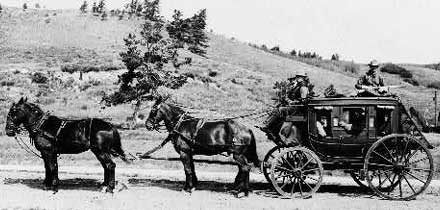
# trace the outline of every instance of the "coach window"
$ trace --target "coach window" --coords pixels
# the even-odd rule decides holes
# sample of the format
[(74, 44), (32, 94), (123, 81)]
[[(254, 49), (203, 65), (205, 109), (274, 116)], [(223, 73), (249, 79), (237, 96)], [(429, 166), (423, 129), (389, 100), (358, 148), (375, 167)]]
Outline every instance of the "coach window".
[(339, 122), (339, 126), (343, 127), (347, 133), (351, 134), (356, 135), (362, 132), (366, 127), (366, 115), (365, 108), (343, 108), (342, 113), (342, 117)]
[(390, 134), (391, 134), (391, 116), (393, 109), (394, 111), (394, 106), (377, 106), (376, 113), (376, 131), (378, 136), (384, 136)]

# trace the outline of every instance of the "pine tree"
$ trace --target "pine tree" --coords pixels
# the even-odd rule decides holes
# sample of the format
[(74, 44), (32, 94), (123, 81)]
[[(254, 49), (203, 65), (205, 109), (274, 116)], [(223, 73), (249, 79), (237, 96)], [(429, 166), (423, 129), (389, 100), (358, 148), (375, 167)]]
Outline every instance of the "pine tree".
[(297, 56), (297, 53), (295, 49), (293, 49), (290, 53), (291, 56)]
[(93, 2), (92, 9), (92, 13), (97, 13), (98, 12), (98, 8), (96, 2)]
[(186, 44), (188, 46), (188, 50), (193, 53), (202, 56), (206, 56), (206, 50), (205, 50), (208, 46), (208, 37), (205, 31), (206, 25), (206, 9), (203, 9), (194, 15), (190, 18), (182, 18), (182, 12), (178, 10), (174, 11), (173, 19), (170, 23), (166, 28), (168, 33), (178, 46), (183, 48)]
[(84, 1), (80, 8), (80, 10), (82, 13), (86, 13), (87, 11), (88, 4), (87, 1)]
[[(159, 87), (164, 87), (174, 89), (180, 88), (186, 81), (186, 76), (177, 72), (180, 66), (186, 64), (190, 64), (191, 60), (190, 57), (184, 57), (184, 63), (178, 60), (183, 58), (179, 53), (179, 49), (187, 47), (195, 43), (192, 39), (184, 39), (180, 40), (174, 37), (170, 38), (163, 33), (168, 27), (165, 21), (156, 8), (156, 3), (158, 7), (159, 1), (150, 1), (149, 8), (145, 8), (147, 12), (144, 13), (144, 22), (141, 26), (140, 36), (138, 37), (134, 34), (130, 33), (124, 40), (127, 51), (121, 52), (120, 57), (128, 70), (119, 75), (119, 89), (115, 92), (102, 98), (106, 105), (113, 105), (135, 101), (137, 106), (144, 100), (155, 100), (150, 96), (154, 95)], [(180, 32), (185, 33), (187, 28), (184, 27), (175, 29), (174, 33), (179, 34)], [(167, 64), (171, 64), (175, 67), (174, 71), (170, 71), (165, 68)], [(184, 41), (181, 44), (177, 44), (178, 41)]]

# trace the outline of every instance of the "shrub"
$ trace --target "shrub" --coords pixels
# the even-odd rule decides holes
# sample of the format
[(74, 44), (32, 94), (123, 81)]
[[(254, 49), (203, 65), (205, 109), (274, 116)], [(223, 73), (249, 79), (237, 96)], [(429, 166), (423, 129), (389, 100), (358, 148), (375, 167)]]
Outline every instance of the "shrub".
[(1, 86), (5, 86), (9, 87), (10, 86), (14, 86), (15, 82), (14, 81), (6, 80), (2, 80), (0, 83)]
[(403, 78), (412, 78), (413, 76), (411, 72), (404, 68), (397, 65), (390, 63), (386, 63), (381, 69), (382, 72), (384, 72), (392, 74), (397, 74), (401, 76)]
[(87, 110), (88, 109), (87, 105), (83, 105), (79, 108), (82, 110)]
[(408, 83), (414, 86), (419, 86), (419, 85), (418, 81), (413, 78), (404, 78), (403, 81)]
[(440, 82), (438, 81), (434, 81), (436, 82), (431, 82), (430, 85), (429, 83), (427, 87), (429, 88), (440, 89)]
[(33, 83), (44, 84), (46, 84), (48, 81), (48, 77), (43, 74), (44, 73), (37, 72), (33, 74), (32, 73), (31, 79)]
[(218, 73), (217, 71), (209, 70), (208, 75), (210, 77), (215, 77), (219, 74)]
[(86, 65), (82, 66), (77, 64), (68, 64), (70, 65), (65, 65), (61, 66), (61, 71), (64, 72), (70, 73), (79, 72), (85, 72), (83, 73), (91, 72), (110, 71), (122, 69), (123, 68), (122, 66), (110, 65), (106, 65), (96, 66)]
[(429, 64), (424, 66), (424, 67), (429, 68), (436, 70), (440, 70), (440, 63), (436, 63), (438, 64)]

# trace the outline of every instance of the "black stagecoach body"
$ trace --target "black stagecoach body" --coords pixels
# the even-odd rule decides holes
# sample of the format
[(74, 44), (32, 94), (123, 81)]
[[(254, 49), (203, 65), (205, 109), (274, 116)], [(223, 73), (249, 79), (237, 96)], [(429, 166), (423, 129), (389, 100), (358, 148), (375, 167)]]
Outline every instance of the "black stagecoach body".
[[(411, 117), (398, 98), (387, 97), (352, 97), (348, 98), (316, 98), (303, 105), (282, 108), (286, 114), (284, 120), (299, 129), (299, 145), (290, 145), (277, 141), (277, 145), (266, 154), (262, 165), (262, 169), (267, 179), (281, 195), (292, 197), (299, 196), (308, 196), (317, 191), (322, 181), (323, 170), (331, 170), (342, 169), (350, 173), (355, 182), (365, 188), (369, 188), (383, 198), (404, 200), (413, 198), (425, 190), (431, 180), (434, 171), (432, 157), (429, 151), (432, 147), (417, 128)], [(320, 135), (318, 126), (324, 129), (326, 136)]]

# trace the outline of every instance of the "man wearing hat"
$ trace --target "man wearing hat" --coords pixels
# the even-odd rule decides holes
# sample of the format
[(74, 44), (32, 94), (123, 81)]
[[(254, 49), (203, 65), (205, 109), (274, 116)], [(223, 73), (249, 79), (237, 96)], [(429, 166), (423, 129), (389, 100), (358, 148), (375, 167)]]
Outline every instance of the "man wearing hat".
[[(310, 80), (305, 72), (298, 72), (295, 76), (288, 78), (289, 83), (288, 84), (285, 93), (281, 95), (285, 104), (278, 104), (284, 106), (293, 104), (304, 103), (314, 94), (309, 94), (314, 91), (312, 90), (314, 86), (310, 84)], [(278, 122), (281, 119), (285, 117), (277, 110), (270, 113), (265, 121), (264, 121), (262, 126), (255, 126), (258, 128), (267, 133), (270, 140), (277, 137), (273, 136), (276, 135), (270, 131), (269, 127), (272, 127), (274, 123)]]
[(381, 96), (385, 95), (388, 91), (384, 86), (384, 84), (383, 80), (377, 73), (378, 67), (379, 69), (379, 64), (376, 60), (372, 60), (368, 65), (369, 66), (369, 70), (367, 71), (365, 75), (361, 76), (358, 80), (355, 86), (355, 88), (359, 90), (358, 95), (358, 96), (362, 96), (366, 97), (371, 96)]
[(296, 103), (299, 102), (303, 102), (308, 99), (310, 91), (309, 89), (310, 83), (310, 81), (306, 73), (302, 71), (298, 73), (293, 77), (288, 78), (289, 82), (289, 86), (287, 91), (286, 98), (285, 100), (290, 104)]

